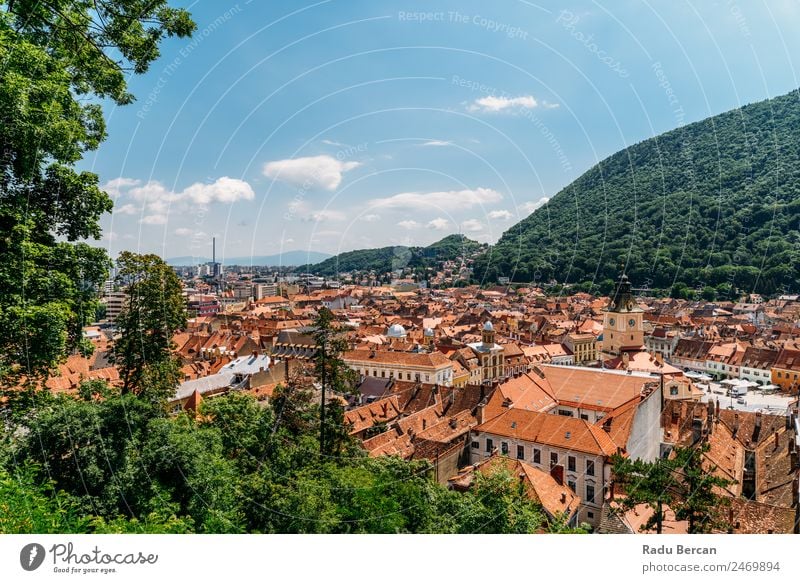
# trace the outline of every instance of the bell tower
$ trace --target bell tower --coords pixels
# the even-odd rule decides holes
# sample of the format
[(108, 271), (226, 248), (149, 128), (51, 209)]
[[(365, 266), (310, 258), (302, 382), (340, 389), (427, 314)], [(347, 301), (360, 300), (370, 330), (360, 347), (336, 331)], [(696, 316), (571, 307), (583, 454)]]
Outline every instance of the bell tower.
[(644, 344), (643, 311), (638, 307), (632, 294), (632, 285), (624, 271), (620, 277), (615, 288), (614, 293), (604, 315), (603, 332), (603, 351), (610, 354), (619, 355), (623, 352), (642, 349)]
[(495, 331), (493, 326), (491, 322), (487, 320), (483, 326), (482, 335), (482, 342), (484, 346), (493, 346), (495, 343)]

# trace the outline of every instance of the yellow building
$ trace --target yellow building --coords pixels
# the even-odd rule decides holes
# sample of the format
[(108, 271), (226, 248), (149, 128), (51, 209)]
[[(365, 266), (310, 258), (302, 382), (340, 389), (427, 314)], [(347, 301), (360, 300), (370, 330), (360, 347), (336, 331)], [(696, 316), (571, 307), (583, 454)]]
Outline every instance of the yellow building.
[(592, 334), (568, 334), (566, 338), (565, 343), (569, 349), (573, 352), (574, 358), (574, 364), (581, 364), (585, 362), (590, 362), (598, 360), (596, 337)]
[(784, 348), (780, 353), (776, 361), (771, 369), (771, 382), (785, 391), (793, 393), (800, 388), (800, 350)]

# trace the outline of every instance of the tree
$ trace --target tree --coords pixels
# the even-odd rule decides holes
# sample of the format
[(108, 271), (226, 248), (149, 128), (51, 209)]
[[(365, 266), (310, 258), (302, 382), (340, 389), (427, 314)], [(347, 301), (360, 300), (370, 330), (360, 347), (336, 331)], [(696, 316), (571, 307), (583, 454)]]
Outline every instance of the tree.
[(134, 101), (126, 86), (127, 73), (143, 73), (159, 54), (158, 47), (164, 36), (188, 36), (195, 28), (186, 10), (170, 8), (166, 0), (0, 0), (0, 218), (0, 358), (0, 381), (14, 385), (22, 376), (31, 382), (44, 375), (80, 343), (82, 326), (95, 316), (98, 287), (106, 277), (109, 264), (106, 252), (79, 241), (100, 238), (99, 217), (112, 209), (112, 200), (100, 188), (97, 174), (75, 171), (75, 165), (87, 151), (95, 150), (106, 136), (100, 101), (107, 98), (119, 106)]
[(173, 333), (186, 326), (186, 310), (180, 281), (174, 271), (157, 255), (139, 255), (127, 251), (120, 254), (118, 261), (118, 279), (125, 289), (127, 295), (123, 309), (116, 321), (121, 335), (115, 342), (114, 353), (123, 381), (123, 393), (131, 392), (140, 393), (146, 389), (144, 379), (147, 374), (159, 376), (162, 380), (177, 376), (174, 365), (170, 366)]
[(707, 301), (714, 301), (717, 296), (717, 291), (714, 287), (710, 286), (703, 286), (701, 293), (701, 298)]
[(722, 510), (730, 504), (730, 500), (717, 494), (716, 490), (729, 486), (732, 482), (714, 474), (716, 467), (704, 468), (702, 464), (703, 455), (709, 448), (708, 444), (695, 448), (676, 448), (674, 462), (679, 471), (677, 483), (680, 494), (675, 509), (676, 519), (688, 521), (688, 530), (690, 534), (723, 531), (728, 527)]
[(344, 410), (339, 401), (327, 401), (327, 391), (338, 396), (349, 395), (354, 391), (356, 375), (341, 358), (341, 354), (347, 349), (347, 341), (333, 325), (334, 317), (330, 310), (323, 306), (318, 313), (313, 325), (314, 329), (313, 335), (316, 341), (315, 372), (322, 386), (322, 392), (320, 414), (320, 450), (323, 455), (335, 454), (340, 452), (348, 432), (344, 426)]
[(630, 510), (641, 504), (646, 504), (653, 510), (653, 514), (641, 528), (646, 531), (655, 528), (658, 535), (662, 533), (665, 511), (664, 507), (672, 504), (674, 493), (674, 477), (672, 471), (673, 463), (666, 459), (660, 458), (653, 462), (648, 462), (641, 460), (635, 460), (616, 454), (612, 457), (612, 471), (616, 481), (624, 490), (625, 497), (617, 501), (622, 512)]
[(716, 467), (703, 468), (703, 455), (710, 447), (706, 444), (690, 447), (675, 447), (670, 457), (648, 462), (641, 460), (632, 460), (617, 454), (612, 458), (614, 477), (625, 491), (625, 497), (618, 500), (621, 511), (627, 511), (642, 503), (652, 507), (653, 516), (642, 526), (642, 530), (656, 529), (657, 535), (662, 533), (665, 506), (669, 505), (674, 512), (677, 520), (688, 520), (688, 533), (710, 532), (716, 529), (722, 530), (725, 526), (720, 510), (729, 503), (728, 499), (716, 493), (715, 489), (724, 487), (732, 483), (714, 474)]

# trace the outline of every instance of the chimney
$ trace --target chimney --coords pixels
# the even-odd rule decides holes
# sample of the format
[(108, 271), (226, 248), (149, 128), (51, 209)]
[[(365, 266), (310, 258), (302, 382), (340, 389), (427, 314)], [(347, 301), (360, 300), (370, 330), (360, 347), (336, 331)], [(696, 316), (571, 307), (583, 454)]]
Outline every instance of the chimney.
[(757, 411), (755, 415), (755, 426), (757, 430), (761, 428), (762, 422), (762, 413), (761, 411)]
[(774, 434), (774, 450), (777, 451), (779, 447), (779, 435), (776, 431)]
[(732, 436), (735, 438), (738, 432), (739, 426), (739, 414), (735, 412), (734, 417)]
[(566, 502), (566, 493), (562, 491), (560, 499), (561, 504), (567, 503)]
[(713, 401), (708, 401), (706, 415), (706, 424), (707, 432), (710, 436), (713, 432), (713, 428), (714, 412), (715, 409)]
[(477, 409), (477, 415), (476, 413), (477, 422), (480, 426), (484, 421), (484, 412), (485, 404), (482, 402), (478, 404)]
[(719, 424), (720, 418), (720, 405), (718, 397), (715, 402), (715, 422)]
[(703, 435), (703, 422), (701, 418), (697, 417), (693, 417), (692, 422), (692, 446), (702, 441)]

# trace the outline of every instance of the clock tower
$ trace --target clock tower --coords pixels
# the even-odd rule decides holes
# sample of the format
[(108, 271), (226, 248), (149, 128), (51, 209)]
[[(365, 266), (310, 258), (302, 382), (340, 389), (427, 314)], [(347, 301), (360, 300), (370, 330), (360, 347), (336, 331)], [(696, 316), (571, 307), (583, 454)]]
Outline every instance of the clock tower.
[(632, 295), (632, 286), (627, 276), (623, 273), (618, 281), (613, 295), (604, 315), (603, 330), (603, 352), (618, 355), (625, 351), (643, 349), (644, 341), (643, 312), (636, 303)]

